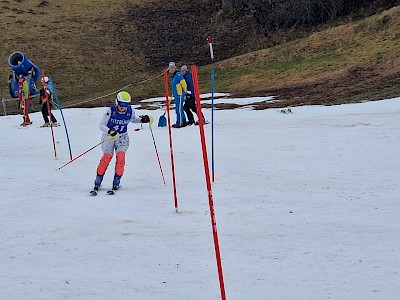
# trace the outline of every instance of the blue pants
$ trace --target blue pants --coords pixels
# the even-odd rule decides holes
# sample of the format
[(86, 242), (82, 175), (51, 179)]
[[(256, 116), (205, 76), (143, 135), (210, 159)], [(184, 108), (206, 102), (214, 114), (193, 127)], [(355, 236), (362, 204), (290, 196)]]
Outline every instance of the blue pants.
[(185, 97), (183, 94), (182, 96), (176, 97), (174, 97), (175, 102), (176, 120), (176, 124), (180, 126), (183, 126), (186, 122), (186, 118), (183, 107), (184, 105)]

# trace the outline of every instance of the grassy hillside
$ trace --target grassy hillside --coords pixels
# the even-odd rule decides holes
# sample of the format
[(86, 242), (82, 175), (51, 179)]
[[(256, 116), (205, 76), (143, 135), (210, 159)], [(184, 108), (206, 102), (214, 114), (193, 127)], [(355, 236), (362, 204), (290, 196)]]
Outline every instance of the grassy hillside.
[[(326, 104), (339, 103), (399, 96), (400, 92), (400, 20), (400, 6), (357, 22), (332, 27), (313, 34), (308, 37), (263, 50), (219, 62), (216, 66), (218, 77), (217, 84), (218, 90), (228, 91), (236, 94), (253, 95), (267, 94), (279, 95), (280, 100), (285, 100), (288, 105), (311, 104)], [(260, 109), (268, 105), (260, 105)]]
[[(327, 27), (306, 37), (273, 47), (224, 60), (223, 58), (259, 48), (264, 38), (250, 20), (243, 18), (222, 18), (218, 7), (214, 5), (214, 1), (195, 0), (184, 6), (176, 6), (179, 1), (131, 0), (53, 0), (49, 1), (33, 0), (1, 0), (0, 21), (0, 96), (9, 97), (7, 81), (11, 69), (7, 65), (8, 56), (14, 51), (21, 51), (32, 61), (52, 76), (62, 102), (66, 105), (95, 106), (112, 103), (113, 95), (93, 101), (87, 101), (105, 95), (125, 86), (137, 99), (163, 95), (163, 83), (160, 73), (170, 60), (200, 66), (201, 90), (205, 92), (210, 90), (210, 62), (206, 37), (210, 34), (216, 36), (215, 49), (216, 91), (238, 95), (276, 95), (284, 102), (274, 105), (328, 104), (396, 96), (400, 95), (400, 59), (398, 54), (400, 49), (400, 6), (356, 22)], [(270, 107), (265, 104), (259, 104), (258, 109)]]
[[(10, 70), (7, 63), (9, 54), (17, 50), (23, 52), (34, 63), (38, 65), (53, 77), (60, 96), (65, 101), (74, 101), (99, 96), (117, 89), (133, 82), (148, 78), (154, 75), (154, 70), (147, 71), (144, 58), (139, 43), (128, 43), (119, 37), (114, 32), (121, 32), (119, 19), (114, 17), (124, 13), (121, 0), (71, 0), (67, 1), (59, 0), (50, 1), (28, 0), (15, 1), (11, 0), (2, 0), (2, 9), (0, 15), (0, 42), (2, 49), (0, 56), (0, 71), (2, 82), (0, 89), (2, 95), (8, 95), (7, 81)], [(127, 36), (135, 32), (126, 32)]]

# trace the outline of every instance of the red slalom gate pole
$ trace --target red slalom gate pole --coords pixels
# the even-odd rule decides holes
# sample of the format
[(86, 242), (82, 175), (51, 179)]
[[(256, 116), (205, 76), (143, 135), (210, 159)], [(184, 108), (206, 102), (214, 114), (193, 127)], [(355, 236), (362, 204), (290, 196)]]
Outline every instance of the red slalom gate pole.
[(53, 147), (55, 159), (57, 159), (56, 148), (55, 138), (54, 135), (53, 124), (51, 116), (51, 110), (48, 95), (46, 89), (47, 91), (47, 86), (45, 81), (44, 78), (45, 75), (43, 69), (41, 75), (41, 78), (44, 90), (45, 96), (47, 103), (48, 114), (50, 125), (52, 137)]
[[(218, 239), (218, 235), (216, 223), (216, 219), (214, 210), (214, 206), (210, 176), (210, 172), (208, 162), (207, 151), (204, 130), (204, 123), (203, 118), (199, 117), (199, 126), (203, 157), (206, 182), (208, 192), (208, 196), (212, 229), (213, 229), (213, 233), (215, 252), (219, 278), (221, 296), (222, 300), (226, 300), (225, 290), (224, 283), (222, 267), (219, 245)], [(197, 111), (197, 116), (202, 116), (201, 109), (200, 94), (198, 80), (197, 68), (194, 64), (192, 67), (192, 72), (195, 92), (195, 96)]]
[(174, 196), (174, 202), (175, 210), (178, 214), (178, 204), (176, 186), (175, 172), (174, 161), (173, 149), (172, 142), (172, 133), (171, 129), (170, 112), (170, 106), (168, 97), (169, 93), (168, 88), (168, 79), (167, 70), (164, 70), (164, 85), (165, 89), (166, 105), (167, 114), (168, 128), (169, 135), (170, 149), (170, 155), (172, 171), (173, 188)]

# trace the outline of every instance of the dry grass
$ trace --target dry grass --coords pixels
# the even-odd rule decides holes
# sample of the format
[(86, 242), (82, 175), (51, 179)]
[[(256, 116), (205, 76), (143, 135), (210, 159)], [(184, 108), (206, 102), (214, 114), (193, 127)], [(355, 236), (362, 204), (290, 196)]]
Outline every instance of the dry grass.
[[(398, 87), (400, 76), (400, 17), (400, 7), (396, 7), (383, 13), (355, 23), (342, 25), (315, 33), (306, 38), (301, 39), (268, 49), (254, 52), (220, 62), (215, 67), (219, 78), (216, 82), (217, 90), (226, 91), (236, 94), (269, 95), (274, 94), (279, 96), (282, 100), (286, 100), (285, 104), (314, 104), (339, 103), (367, 99), (398, 96), (400, 92)], [(278, 104), (265, 104), (258, 107), (274, 106)]]
[[(122, 0), (91, 0), (81, 1), (73, 0), (65, 1), (59, 0), (51, 1), (27, 0), (19, 2), (3, 0), (3, 8), (0, 17), (0, 29), (2, 33), (0, 40), (2, 47), (0, 61), (7, 62), (9, 54), (15, 51), (21, 51), (34, 63), (38, 65), (54, 78), (59, 94), (70, 101), (75, 98), (79, 99), (101, 95), (133, 82), (147, 77), (139, 46), (129, 45), (117, 38), (114, 33), (120, 29), (119, 21), (112, 17), (123, 13)], [(3, 63), (0, 67), (0, 71), (3, 76), (10, 73), (9, 66)], [(7, 86), (1, 85), (1, 94), (8, 94)]]
[[(9, 96), (7, 81), (10, 70), (7, 63), (9, 55), (14, 51), (22, 51), (27, 57), (53, 77), (60, 97), (64, 104), (71, 105), (110, 93), (128, 84), (132, 84), (127, 90), (133, 94), (135, 99), (163, 95), (162, 79), (158, 76), (162, 71), (162, 67), (153, 64), (159, 52), (152, 49), (163, 41), (148, 42), (151, 37), (162, 39), (162, 35), (157, 37), (162, 24), (150, 19), (153, 13), (145, 13), (147, 8), (151, 8), (150, 12), (173, 12), (173, 1), (160, 2), (153, 0), (66, 0), (1, 0), (0, 21), (0, 63), (0, 72), (3, 82), (0, 86), (0, 96)], [(276, 95), (284, 102), (271, 104), (258, 104), (259, 109), (275, 105), (316, 104), (339, 103), (367, 99), (397, 96), (400, 92), (400, 6), (366, 19), (322, 30), (303, 38), (274, 47), (216, 62), (212, 67), (216, 70), (216, 91), (241, 95)], [(198, 46), (186, 44), (191, 41), (185, 37), (182, 41), (187, 48), (193, 48), (190, 61), (205, 61), (204, 51), (208, 51), (206, 44)], [(202, 93), (210, 90), (210, 65), (204, 65), (199, 68)], [(88, 106), (105, 105), (112, 103), (113, 95), (84, 105)], [(206, 21), (195, 23), (206, 27), (197, 30), (197, 36), (202, 36), (209, 28)], [(215, 45), (217, 53), (231, 44), (227, 39), (223, 48), (218, 49), (219, 43)], [(180, 57), (185, 62), (185, 53), (180, 50)], [(221, 23), (215, 23), (215, 28), (223, 29)], [(197, 5), (208, 1), (196, 0)], [(137, 26), (141, 22), (150, 26)], [(195, 11), (189, 5), (187, 11)], [(178, 17), (172, 13), (168, 18)]]

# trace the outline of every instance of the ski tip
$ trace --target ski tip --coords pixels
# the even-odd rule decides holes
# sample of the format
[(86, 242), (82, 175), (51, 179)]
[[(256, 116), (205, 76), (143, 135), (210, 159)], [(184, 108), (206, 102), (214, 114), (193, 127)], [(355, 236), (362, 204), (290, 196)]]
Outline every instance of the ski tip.
[(277, 111), (281, 113), (284, 114), (292, 114), (293, 113), (291, 109), (292, 108), (284, 108), (286, 109), (281, 109)]

